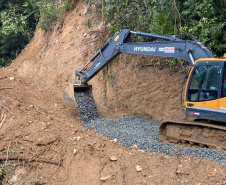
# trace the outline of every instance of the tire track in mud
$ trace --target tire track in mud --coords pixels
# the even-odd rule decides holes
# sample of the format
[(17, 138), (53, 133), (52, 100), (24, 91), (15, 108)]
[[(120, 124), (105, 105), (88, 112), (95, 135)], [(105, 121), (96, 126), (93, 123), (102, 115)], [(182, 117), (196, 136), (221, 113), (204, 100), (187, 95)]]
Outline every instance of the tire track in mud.
[(197, 159), (205, 158), (225, 166), (226, 164), (226, 151), (217, 151), (213, 149), (206, 148), (186, 147), (179, 147), (166, 144), (162, 142), (158, 135), (159, 131), (159, 125), (153, 120), (146, 120), (142, 117), (138, 116), (127, 117), (123, 117), (115, 120), (103, 118), (99, 114), (94, 101), (92, 97), (88, 93), (84, 92), (75, 92), (75, 97), (78, 109), (80, 113), (80, 117), (83, 125), (85, 129), (89, 129), (94, 126), (95, 133), (104, 135), (110, 139), (117, 139), (119, 143), (123, 146), (130, 147), (136, 145), (139, 149), (149, 151), (153, 151), (159, 153), (163, 153), (173, 158), (177, 158), (177, 155), (184, 155), (193, 156)]

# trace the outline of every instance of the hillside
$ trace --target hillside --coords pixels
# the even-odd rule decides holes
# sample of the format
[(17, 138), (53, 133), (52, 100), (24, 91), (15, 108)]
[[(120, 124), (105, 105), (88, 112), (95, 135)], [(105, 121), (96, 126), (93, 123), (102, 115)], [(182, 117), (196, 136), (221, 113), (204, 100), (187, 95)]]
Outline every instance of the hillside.
[[(74, 9), (67, 13), (63, 20), (52, 25), (48, 34), (37, 28), (34, 38), (17, 58), (11, 66), (0, 69), (0, 157), (1, 161), (0, 174), (2, 184), (76, 184), (80, 185), (97, 184), (121, 184), (125, 185), (136, 184), (226, 184), (226, 173), (225, 164), (221, 165), (206, 159), (194, 159), (194, 157), (178, 155), (176, 159), (154, 151), (140, 151), (133, 147), (133, 149), (121, 146), (116, 140), (110, 140), (105, 136), (95, 134), (93, 129), (84, 129), (79, 116), (78, 110), (64, 101), (63, 95), (69, 83), (73, 81), (75, 71), (80, 69), (96, 51), (100, 44), (103, 35), (108, 27), (102, 24), (94, 25), (89, 29), (87, 25), (88, 19), (92, 18), (92, 7), (87, 6), (83, 0), (80, 0), (74, 5)], [(122, 55), (106, 69), (90, 81), (93, 86), (92, 94), (101, 115), (106, 118), (118, 118), (124, 115), (140, 115), (153, 118), (159, 122), (170, 119), (185, 119), (180, 103), (180, 93), (183, 75), (177, 68), (169, 68), (163, 64), (156, 58), (131, 55)]]

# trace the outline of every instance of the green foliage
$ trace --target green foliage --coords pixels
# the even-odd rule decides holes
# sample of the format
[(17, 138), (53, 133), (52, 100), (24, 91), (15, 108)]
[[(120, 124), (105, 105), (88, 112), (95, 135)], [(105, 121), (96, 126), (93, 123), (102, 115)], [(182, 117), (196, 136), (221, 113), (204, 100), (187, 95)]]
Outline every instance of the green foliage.
[[(136, 31), (152, 32), (164, 35), (182, 35), (182, 33), (187, 32), (195, 36), (197, 40), (209, 48), (217, 56), (222, 56), (226, 49), (226, 14), (225, 12), (226, 4), (225, 0), (198, 0), (194, 2), (193, 0), (176, 0), (172, 1), (160, 0), (154, 0), (150, 1), (146, 0), (141, 1), (137, 0), (123, 0), (125, 1), (117, 0), (98, 0), (94, 3), (101, 3), (103, 12), (105, 16), (106, 21), (111, 23), (110, 26), (110, 31), (111, 35), (123, 29), (128, 29)], [(138, 41), (145, 41), (145, 39), (139, 36)], [(89, 3), (95, 2), (90, 0), (85, 1)]]
[(0, 168), (0, 183), (1, 185), (4, 177), (4, 175), (5, 173), (3, 168)]
[(129, 107), (127, 103), (122, 103), (121, 107), (124, 108), (128, 109), (127, 108)]
[(144, 2), (146, 1), (137, 1), (135, 0), (131, 1), (125, 0), (127, 1), (111, 0), (105, 0), (105, 6), (103, 9), (105, 17), (106, 17), (106, 21), (110, 21), (113, 20), (110, 29), (112, 33), (113, 33), (122, 29), (131, 29), (136, 30), (147, 31), (151, 22), (152, 12), (148, 11), (147, 6), (149, 5)]
[(199, 41), (209, 48), (210, 50), (214, 51), (215, 54), (221, 57), (226, 50), (226, 14), (225, 10), (226, 6), (226, 2), (223, 0), (197, 0), (195, 6), (194, 5), (193, 7), (194, 3), (192, 0), (188, 0), (183, 3), (183, 7), (181, 9), (181, 14), (183, 18), (184, 16), (184, 21), (182, 22), (183, 26), (183, 28), (182, 26), (183, 31), (188, 32), (195, 35)]
[(6, 0), (1, 0), (0, 5), (0, 68), (6, 66), (12, 62), (21, 51), (29, 42), (33, 35), (41, 15), (40, 27), (45, 30), (47, 30), (51, 24), (53, 22), (60, 19), (64, 14), (70, 7), (71, 0)]
[(105, 79), (107, 79), (108, 69), (108, 64), (105, 68), (104, 67), (102, 71), (103, 77), (103, 79), (107, 80)]
[(92, 26), (91, 19), (88, 19), (87, 25), (88, 23), (88, 28), (91, 28)]
[(0, 177), (2, 177), (4, 173), (3, 169), (1, 167), (0, 169)]
[(0, 63), (0, 67), (5, 66), (11, 62), (20, 52), (22, 48), (24, 48), (31, 38), (32, 38), (37, 22), (39, 16), (37, 10), (37, 6), (35, 6), (35, 4), (33, 0), (28, 0), (20, 1), (14, 0), (11, 0), (7, 1), (2, 1), (0, 4), (1, 9), (0, 10)]
[(149, 29), (151, 33), (152, 32), (157, 33), (163, 35), (167, 33), (168, 34), (173, 33), (173, 28), (171, 22), (169, 21), (169, 17), (163, 13), (159, 13), (153, 17), (152, 22)]
[(70, 4), (71, 0), (56, 1), (50, 0), (46, 0), (42, 1), (38, 1), (37, 5), (39, 8), (39, 9), (41, 16), (42, 19), (40, 23), (40, 27), (45, 30), (49, 30), (48, 29), (52, 22), (59, 20), (66, 11), (70, 8)]
[(85, 0), (86, 3), (89, 4), (93, 3), (93, 0)]
[(109, 76), (109, 84), (112, 86), (114, 86), (116, 82), (116, 72), (114, 71), (112, 71)]
[(151, 120), (153, 117), (152, 113), (143, 112), (142, 115), (144, 118), (149, 119)]
[(183, 67), (183, 61), (179, 59), (175, 58), (174, 58), (172, 59), (171, 59), (169, 63), (169, 67), (174, 67), (178, 65), (182, 67)]
[(131, 65), (133, 66), (131, 66), (134, 71), (137, 72), (139, 71), (139, 67), (137, 62), (136, 62)]
[(147, 32), (156, 32), (162, 34), (168, 34), (173, 32), (173, 28), (170, 22), (168, 21), (171, 16), (172, 15), (163, 14), (165, 13), (161, 10), (157, 11), (158, 9), (158, 0), (157, 2), (144, 0), (145, 1), (134, 0), (130, 1), (126, 0), (127, 1), (113, 0), (105, 0), (105, 7), (103, 8), (103, 12), (107, 21), (111, 22), (110, 30), (112, 34), (123, 29), (127, 29), (136, 30)]

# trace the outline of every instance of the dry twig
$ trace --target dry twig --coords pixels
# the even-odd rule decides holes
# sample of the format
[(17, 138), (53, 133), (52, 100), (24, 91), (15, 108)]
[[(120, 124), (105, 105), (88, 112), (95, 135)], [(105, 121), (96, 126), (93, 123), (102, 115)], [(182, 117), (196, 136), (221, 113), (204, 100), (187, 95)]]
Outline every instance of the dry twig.
[(61, 160), (59, 156), (59, 164), (56, 170), (49, 176), (47, 180), (48, 180), (54, 176), (56, 172), (60, 169), (61, 164)]
[(93, 43), (101, 40), (101, 38), (96, 38), (98, 39), (95, 39), (91, 41), (87, 42), (87, 44)]
[(1, 111), (0, 120), (3, 120), (4, 115), (4, 111)]
[(94, 31), (90, 31), (89, 34), (97, 34), (97, 33), (101, 34), (105, 34), (107, 32), (105, 31), (93, 30)]
[(15, 116), (9, 109), (9, 108), (1, 104), (0, 105), (0, 106), (8, 111), (11, 115)]
[(41, 111), (35, 106), (33, 107), (35, 108), (37, 112), (47, 115), (47, 114)]
[(1, 128), (6, 119), (7, 115), (5, 114), (0, 121), (1, 121), (0, 124), (0, 128)]
[(0, 90), (11, 89), (15, 88), (13, 87), (15, 86), (11, 87), (4, 87), (0, 88)]
[[(42, 114), (51, 116), (51, 115), (40, 110), (35, 106), (33, 107), (37, 110), (36, 111)], [(63, 122), (62, 120), (54, 116), (52, 118), (58, 121)]]
[(8, 157), (10, 145), (11, 145), (11, 140), (8, 146), (7, 153), (7, 154), (5, 158), (5, 165), (7, 165), (8, 158), (9, 156)]
[(45, 163), (52, 164), (56, 165), (61, 166), (61, 162), (60, 161), (58, 162), (50, 160), (44, 159), (35, 159), (29, 160), (29, 159), (25, 157), (15, 156), (11, 156), (5, 155), (7, 156), (0, 156), (0, 161), (6, 160), (6, 162), (9, 160), (21, 160), (27, 162), (40, 162)]

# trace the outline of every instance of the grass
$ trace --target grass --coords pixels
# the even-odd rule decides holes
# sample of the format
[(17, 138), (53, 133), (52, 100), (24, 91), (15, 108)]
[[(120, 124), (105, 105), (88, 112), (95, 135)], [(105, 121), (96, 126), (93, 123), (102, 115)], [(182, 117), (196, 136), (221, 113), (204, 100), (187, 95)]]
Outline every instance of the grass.
[(149, 113), (146, 112), (142, 113), (142, 116), (147, 119), (152, 119), (153, 117), (152, 113)]
[(112, 71), (109, 76), (109, 84), (112, 86), (114, 86), (116, 82), (116, 72), (114, 71)]

